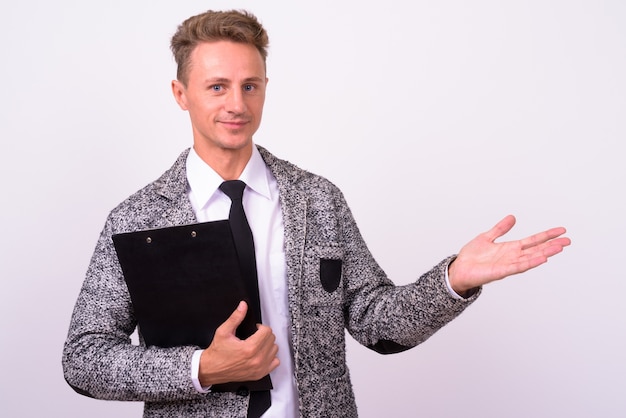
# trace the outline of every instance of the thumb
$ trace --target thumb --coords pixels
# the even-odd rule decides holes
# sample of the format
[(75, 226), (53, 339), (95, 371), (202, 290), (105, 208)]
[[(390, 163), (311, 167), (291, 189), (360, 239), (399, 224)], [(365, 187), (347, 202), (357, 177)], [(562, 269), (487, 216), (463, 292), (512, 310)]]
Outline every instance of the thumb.
[(248, 309), (247, 303), (244, 301), (240, 301), (240, 302), (236, 309), (224, 323), (220, 327), (222, 330), (231, 334), (235, 334), (237, 328), (241, 324), (245, 317)]
[(516, 222), (516, 218), (512, 215), (508, 215), (500, 221), (493, 227), (485, 233), (490, 242), (494, 242), (498, 238), (499, 238), (507, 233), (512, 229)]

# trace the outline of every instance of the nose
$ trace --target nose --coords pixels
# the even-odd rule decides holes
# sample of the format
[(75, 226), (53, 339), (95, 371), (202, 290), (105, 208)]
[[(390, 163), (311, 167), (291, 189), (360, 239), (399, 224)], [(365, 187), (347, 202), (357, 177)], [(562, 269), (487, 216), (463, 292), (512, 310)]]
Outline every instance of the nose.
[(239, 114), (246, 112), (246, 106), (243, 91), (240, 89), (231, 89), (226, 96), (225, 105), (225, 110), (230, 113)]

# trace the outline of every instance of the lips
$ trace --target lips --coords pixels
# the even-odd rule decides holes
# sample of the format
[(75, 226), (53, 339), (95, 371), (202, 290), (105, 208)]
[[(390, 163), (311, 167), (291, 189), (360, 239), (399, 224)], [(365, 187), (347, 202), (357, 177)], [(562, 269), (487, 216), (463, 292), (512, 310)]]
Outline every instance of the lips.
[(239, 129), (243, 127), (250, 122), (246, 120), (235, 120), (229, 121), (231, 120), (223, 120), (219, 122), (226, 127), (232, 129)]

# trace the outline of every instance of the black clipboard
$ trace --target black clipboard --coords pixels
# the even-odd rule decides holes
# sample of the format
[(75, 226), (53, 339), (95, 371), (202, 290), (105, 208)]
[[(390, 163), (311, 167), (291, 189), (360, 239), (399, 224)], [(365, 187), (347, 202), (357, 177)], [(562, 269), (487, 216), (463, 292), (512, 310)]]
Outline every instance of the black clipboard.
[[(236, 251), (228, 220), (194, 224), (116, 234), (112, 236), (113, 241), (129, 292), (141, 334), (147, 346), (170, 347), (185, 345), (195, 345), (204, 349), (210, 345), (216, 329), (231, 315), (241, 300), (250, 300), (245, 292)], [(235, 382), (211, 386), (213, 391), (236, 391), (243, 386), (251, 390), (267, 390), (272, 388), (269, 375), (255, 382)], [(237, 337), (244, 339), (256, 332), (256, 323), (249, 313), (237, 330)]]

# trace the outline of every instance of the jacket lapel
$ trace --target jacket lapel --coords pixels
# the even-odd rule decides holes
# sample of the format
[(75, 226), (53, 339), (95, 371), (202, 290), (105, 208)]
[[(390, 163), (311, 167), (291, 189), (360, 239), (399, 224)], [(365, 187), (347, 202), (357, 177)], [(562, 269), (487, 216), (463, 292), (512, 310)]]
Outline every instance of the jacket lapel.
[(259, 146), (258, 148), (266, 164), (276, 179), (278, 185), (285, 232), (285, 251), (287, 274), (289, 307), (291, 315), (292, 341), (295, 357), (298, 355), (299, 340), (301, 336), (300, 326), (302, 317), (301, 302), (302, 298), (300, 293), (303, 288), (301, 281), (303, 273), (302, 271), (306, 234), (307, 194), (300, 189), (299, 181), (302, 171), (290, 163), (276, 158), (266, 150)]
[(167, 202), (163, 207), (161, 226), (164, 227), (190, 224), (198, 222), (197, 221), (187, 194), (189, 187), (186, 172), (186, 159), (190, 149), (186, 149), (178, 158), (172, 167), (161, 176), (155, 183), (155, 192), (167, 200)]

